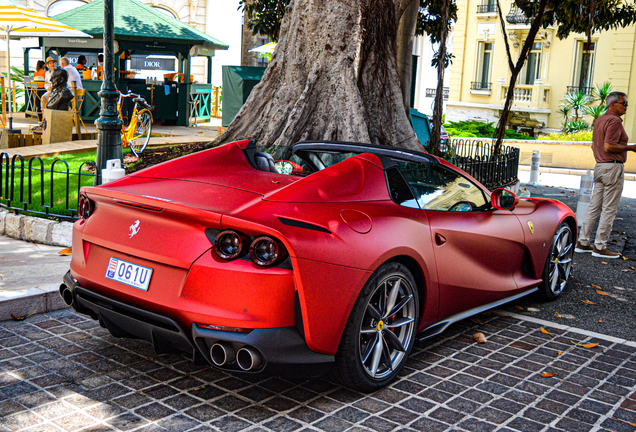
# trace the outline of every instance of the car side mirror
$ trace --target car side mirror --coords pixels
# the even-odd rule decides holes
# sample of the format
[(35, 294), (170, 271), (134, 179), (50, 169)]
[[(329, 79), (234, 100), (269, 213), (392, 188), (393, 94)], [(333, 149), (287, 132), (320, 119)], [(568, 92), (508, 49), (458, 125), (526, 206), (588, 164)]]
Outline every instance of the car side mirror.
[(505, 189), (501, 188), (497, 188), (492, 192), (491, 197), (491, 205), (495, 208), (501, 210), (507, 210), (511, 211), (515, 208), (519, 201), (519, 198), (513, 193)]

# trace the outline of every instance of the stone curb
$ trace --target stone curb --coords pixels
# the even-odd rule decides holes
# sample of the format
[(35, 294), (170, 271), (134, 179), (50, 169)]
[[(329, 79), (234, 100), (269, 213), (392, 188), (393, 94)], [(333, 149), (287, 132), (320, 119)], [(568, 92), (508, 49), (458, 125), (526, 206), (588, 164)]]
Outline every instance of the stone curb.
[(8, 211), (0, 208), (0, 234), (20, 240), (56, 246), (72, 247), (72, 234), (73, 224), (69, 222), (58, 222), (51, 220), (17, 214)]
[(12, 315), (19, 318), (22, 318), (32, 314), (44, 313), (69, 307), (63, 301), (59, 293), (59, 284), (54, 284), (41, 287), (37, 287), (13, 291), (0, 291), (0, 321), (13, 319)]

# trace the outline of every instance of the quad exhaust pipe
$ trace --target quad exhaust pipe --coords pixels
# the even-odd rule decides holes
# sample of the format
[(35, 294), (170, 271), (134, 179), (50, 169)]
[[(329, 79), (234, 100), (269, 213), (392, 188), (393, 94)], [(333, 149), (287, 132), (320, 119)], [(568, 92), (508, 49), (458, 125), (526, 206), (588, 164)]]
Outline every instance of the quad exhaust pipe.
[(223, 343), (215, 343), (210, 350), (210, 355), (213, 363), (217, 366), (222, 366), (233, 363), (236, 359), (236, 353), (234, 349), (231, 345)]
[(74, 299), (73, 298), (73, 294), (69, 288), (64, 284), (61, 284), (59, 290), (61, 296), (64, 302), (67, 306), (73, 306)]
[(236, 357), (237, 362), (239, 367), (244, 371), (248, 371), (260, 368), (263, 363), (263, 358), (259, 351), (253, 348), (249, 347), (243, 347), (237, 352)]

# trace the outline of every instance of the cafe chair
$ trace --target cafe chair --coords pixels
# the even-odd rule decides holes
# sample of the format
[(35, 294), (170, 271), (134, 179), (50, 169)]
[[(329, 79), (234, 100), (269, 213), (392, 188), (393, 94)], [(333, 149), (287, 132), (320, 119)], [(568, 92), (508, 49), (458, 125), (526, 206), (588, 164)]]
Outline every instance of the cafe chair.
[[(28, 84), (30, 88), (30, 94), (31, 114), (29, 126), (29, 130), (36, 133), (42, 133), (40, 117), (42, 113), (43, 106), (41, 97), (38, 93), (38, 82), (29, 82)], [(34, 116), (38, 118), (36, 126), (32, 127), (33, 120)]]
[(199, 102), (199, 99), (195, 96), (191, 95), (191, 100), (187, 102), (190, 104), (190, 117), (194, 119), (194, 120), (193, 124), (189, 126), (192, 127), (198, 127), (197, 120), (198, 114), (198, 110), (197, 110)]
[(75, 93), (77, 97), (77, 106), (75, 106), (75, 98), (71, 100), (71, 109), (74, 114), (74, 122), (75, 128), (77, 133), (82, 133), (80, 129), (82, 125), (86, 133), (89, 133), (81, 117), (81, 109), (85, 96), (86, 89), (74, 89)]

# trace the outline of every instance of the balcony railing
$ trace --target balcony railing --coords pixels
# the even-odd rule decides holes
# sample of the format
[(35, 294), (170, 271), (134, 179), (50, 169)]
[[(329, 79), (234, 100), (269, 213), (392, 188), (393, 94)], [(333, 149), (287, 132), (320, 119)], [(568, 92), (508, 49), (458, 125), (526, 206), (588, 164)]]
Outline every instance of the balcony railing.
[[(516, 85), (514, 89), (513, 98), (513, 102), (515, 106), (523, 107), (549, 109), (550, 86), (538, 85)], [(502, 106), (505, 102), (509, 86), (507, 83), (505, 84), (500, 84), (497, 93), (497, 99), (501, 102)]]
[(491, 83), (489, 82), (471, 82), (471, 90), (485, 90), (490, 91), (491, 89)]
[(510, 24), (526, 24), (528, 21), (528, 19), (522, 10), (513, 4), (510, 9), (510, 10), (506, 16), (506, 21)]
[(567, 89), (567, 94), (572, 94), (577, 92), (580, 91), (585, 95), (591, 96), (593, 91), (594, 87), (586, 87), (572, 86), (568, 86)]
[(482, 5), (477, 5), (477, 13), (494, 13), (498, 12), (497, 5), (495, 4), (480, 4)]

